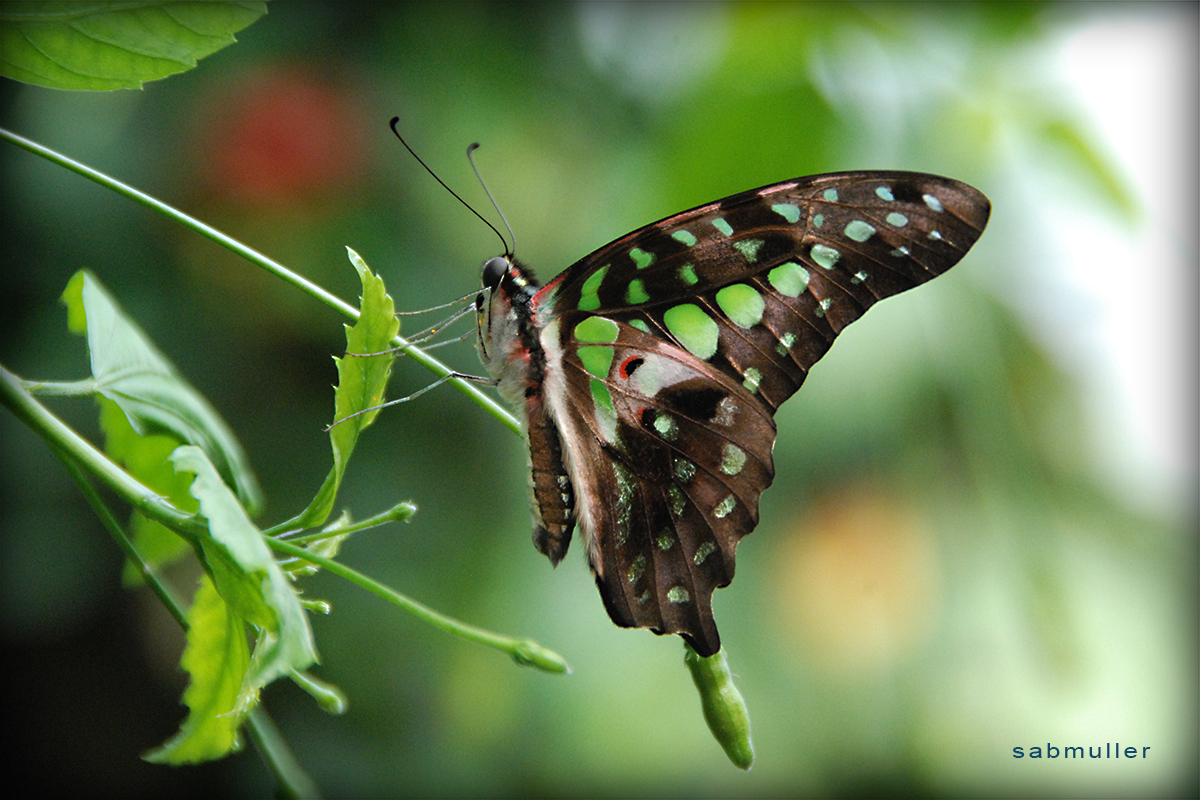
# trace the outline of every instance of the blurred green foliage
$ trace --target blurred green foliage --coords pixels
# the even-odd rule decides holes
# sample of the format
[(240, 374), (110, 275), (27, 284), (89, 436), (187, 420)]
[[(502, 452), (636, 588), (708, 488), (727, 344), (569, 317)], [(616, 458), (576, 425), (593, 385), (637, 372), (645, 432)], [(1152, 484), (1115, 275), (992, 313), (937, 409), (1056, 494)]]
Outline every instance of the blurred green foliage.
[[(479, 265), (501, 245), (399, 149), (386, 124), (397, 113), (404, 136), (449, 184), (486, 212), (462, 151), (481, 140), (477, 159), (517, 233), (517, 253), (546, 279), (596, 247), (652, 220), (731, 193), (798, 175), (842, 169), (917, 169), (964, 179), (992, 197), (994, 221), (977, 248), (945, 278), (878, 307), (848, 331), (778, 417), (777, 482), (763, 497), (761, 526), (739, 549), (738, 579), (714, 600), (734, 672), (754, 722), (756, 766), (748, 775), (730, 767), (707, 732), (676, 641), (611, 626), (579, 554), (553, 572), (529, 545), (524, 463), (519, 440), (453, 391), (438, 391), (382, 414), (360, 440), (338, 504), (362, 516), (410, 498), (421, 510), (403, 529), (356, 536), (339, 557), (379, 580), (464, 620), (536, 639), (571, 659), (572, 677), (547, 677), (421, 625), (323, 571), (307, 584), (334, 612), (312, 620), (323, 663), (315, 672), (347, 692), (350, 712), (331, 719), (290, 686), (272, 687), (263, 700), (309, 772), (330, 796), (570, 795), (1161, 794), (1195, 792), (1195, 614), (1182, 593), (1195, 590), (1194, 520), (1132, 509), (1097, 477), (1081, 420), (1079, 388), (1030, 331), (1014, 285), (1052, 258), (1017, 186), (1076, 186), (1081, 204), (1131, 225), (1140, 211), (1120, 174), (1041, 65), (1056, 33), (1103, 11), (1028, 4), (348, 4), (282, 3), (193, 71), (125, 93), (64, 93), (0, 81), (0, 124), (161, 197), (351, 300), (359, 291), (346, 244), (382, 274), (399, 309), (426, 308), (476, 289)], [(86, 374), (86, 358), (55, 300), (77, 268), (91, 268), (240, 437), (270, 502), (260, 525), (274, 524), (302, 510), (329, 470), (327, 434), (343, 320), (210, 242), (20, 150), (1, 147), (4, 279), (0, 360), (24, 376), (62, 380)], [(182, 637), (146, 594), (120, 589), (120, 559), (41, 442), (3, 415), (2, 632), (13, 670), (6, 716), (20, 731), (13, 758), (48, 791), (188, 796), (265, 794), (271, 783), (252, 756), (174, 772), (137, 758), (178, 728)], [(1011, 747), (1047, 742), (1085, 745), (1117, 740), (1157, 747), (1146, 762), (1059, 764), (1013, 761)], [(431, 376), (399, 362), (389, 396), (419, 389)], [(60, 403), (54, 409), (97, 439), (94, 409)], [(480, 371), (470, 346), (442, 351), (458, 369)], [(1010, 155), (1016, 138), (1042, 158), (1024, 164)], [(190, 592), (195, 574), (172, 576)]]

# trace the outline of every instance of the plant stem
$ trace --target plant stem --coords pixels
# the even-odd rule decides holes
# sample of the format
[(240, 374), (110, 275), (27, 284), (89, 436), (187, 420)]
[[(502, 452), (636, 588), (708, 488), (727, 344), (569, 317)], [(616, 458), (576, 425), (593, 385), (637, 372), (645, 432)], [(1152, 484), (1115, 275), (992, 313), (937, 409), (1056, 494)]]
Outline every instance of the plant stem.
[(197, 536), (204, 535), (207, 529), (190, 515), (179, 510), (166, 499), (138, 481), (44, 407), (24, 388), (20, 379), (0, 364), (0, 403), (45, 440), (54, 451), (63, 455), (81, 469), (95, 476), (145, 516), (160, 522), (186, 538), (194, 540)]
[[(343, 526), (331, 525), (318, 532), (287, 539), (294, 544), (303, 545), (337, 536), (342, 536), (382, 525), (391, 522), (406, 521), (416, 513), (418, 507), (408, 502), (402, 502), (380, 514)], [(287, 523), (276, 526), (262, 531), (263, 535), (269, 538), (295, 532), (287, 529)]]
[(279, 733), (271, 718), (259, 705), (251, 710), (248, 716), (247, 727), (250, 737), (261, 756), (278, 783), (278, 796), (288, 798), (319, 798), (320, 793), (316, 785), (299, 764), (286, 742)]
[(185, 631), (188, 627), (183, 603), (150, 565), (145, 562), (115, 515), (98, 493), (79, 464), (66, 453), (51, 444), (51, 450), (59, 459), (67, 473), (73, 478), (96, 515), (128, 559), (136, 566), (141, 577)]
[[(359, 314), (357, 309), (319, 286), (264, 255), (204, 223), (165, 203), (128, 185), (40, 144), (0, 127), (0, 138), (74, 172), (152, 209), (223, 246), (352, 319), (357, 321)], [(449, 382), (495, 418), (515, 432), (520, 433), (520, 424), (493, 399), (468, 382), (458, 378), (452, 378)], [(440, 377), (449, 375), (454, 371), (398, 335), (391, 340), (415, 361)]]
[(507, 653), (519, 663), (555, 673), (569, 673), (572, 669), (562, 656), (530, 640), (518, 640), (475, 627), (441, 614), (340, 563), (314, 554), (289, 542), (266, 537), (267, 544), (272, 548), (320, 566), (330, 572), (346, 579), (407, 611), (422, 620), (444, 631), (460, 637)]

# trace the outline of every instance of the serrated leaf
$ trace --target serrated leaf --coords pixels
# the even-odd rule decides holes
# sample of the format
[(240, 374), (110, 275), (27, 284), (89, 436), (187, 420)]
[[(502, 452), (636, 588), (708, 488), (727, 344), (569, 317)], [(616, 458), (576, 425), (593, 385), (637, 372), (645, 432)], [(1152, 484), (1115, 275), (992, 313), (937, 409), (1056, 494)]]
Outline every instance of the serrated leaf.
[[(194, 512), (199, 506), (189, 493), (190, 477), (176, 473), (168, 458), (171, 452), (182, 443), (174, 437), (166, 435), (138, 436), (117, 404), (100, 395), (100, 425), (105, 434), (105, 451), (142, 483), (170, 501), (176, 507), (186, 512)], [(192, 550), (187, 541), (161, 524), (133, 511), (130, 526), (135, 547), (144, 562), (151, 566), (160, 566), (174, 561)], [(127, 561), (121, 578), (126, 586), (141, 584), (142, 575), (132, 562)]]
[(208, 521), (210, 539), (201, 539), (201, 546), (218, 592), (238, 615), (258, 628), (256, 646), (238, 696), (237, 709), (241, 713), (253, 707), (262, 688), (277, 678), (308, 667), (318, 660), (306, 614), (290, 581), (273, 557), (262, 536), (201, 449), (189, 445), (178, 448), (170, 457), (176, 469), (195, 474), (189, 492), (199, 501), (201, 515)]
[(76, 90), (109, 90), (141, 87), (143, 82), (160, 79), (195, 67), (197, 61), (235, 42), (234, 35), (266, 13), (266, 3), (228, 0), (205, 2), (163, 2), (159, 0), (124, 0), (120, 2), (23, 2), (7, 0), (0, 9), (0, 74), (24, 82), (52, 88)]
[(141, 436), (161, 433), (202, 448), (229, 484), (234, 487), (241, 502), (254, 515), (262, 504), (261, 492), (240, 444), (219, 414), (175, 369), (108, 293), (95, 276), (83, 269), (72, 277), (61, 298), (68, 308), (68, 327), (75, 333), (86, 333), (93, 376), (100, 394), (116, 403), (124, 413), (134, 431)]
[[(387, 293), (382, 279), (375, 275), (356, 252), (347, 247), (350, 260), (359, 275), (362, 285), (359, 320), (352, 326), (345, 326), (347, 339), (347, 356), (335, 359), (339, 380), (335, 393), (334, 427), (330, 431), (334, 465), (314, 500), (298, 519), (300, 526), (310, 527), (322, 524), (330, 514), (347, 465), (361, 431), (371, 424), (379, 410), (358, 413), (384, 402), (384, 394), (395, 354), (388, 351), (399, 330), (399, 321), (395, 314), (393, 301)], [(379, 353), (369, 357), (357, 357), (356, 354)]]
[(142, 756), (148, 761), (175, 765), (202, 762), (220, 758), (240, 748), (239, 730), (244, 715), (234, 711), (250, 660), (244, 623), (223, 600), (208, 577), (203, 576), (186, 619), (188, 623), (187, 642), (181, 662), (190, 679), (182, 698), (189, 711), (177, 734), (157, 749)]

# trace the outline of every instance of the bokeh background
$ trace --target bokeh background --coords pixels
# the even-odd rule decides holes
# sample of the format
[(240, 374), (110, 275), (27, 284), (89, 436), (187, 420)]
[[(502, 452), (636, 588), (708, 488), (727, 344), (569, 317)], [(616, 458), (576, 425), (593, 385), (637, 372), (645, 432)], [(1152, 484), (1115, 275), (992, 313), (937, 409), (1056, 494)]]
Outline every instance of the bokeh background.
[[(400, 591), (471, 623), (537, 639), (573, 662), (571, 677), (543, 675), (436, 631), (327, 574), (305, 581), (306, 595), (330, 599), (334, 613), (313, 621), (324, 663), (315, 672), (350, 695), (349, 713), (331, 718), (291, 685), (273, 685), (264, 700), (299, 760), (329, 796), (843, 796), (878, 795), (1196, 796), (1197, 786), (1196, 286), (1197, 10), (1196, 4), (418, 4), (282, 2), (195, 70), (133, 91), (70, 94), (0, 81), (0, 123), (164, 199), (353, 301), (359, 286), (342, 248), (350, 244), (384, 277), (400, 309), (421, 309), (475, 290), (481, 262), (500, 251), (498, 240), (417, 166), (387, 130), (390, 116), (440, 176), (492, 217), (462, 153), (469, 142), (517, 234), (517, 253), (546, 277), (631, 229), (701, 202), (799, 175), (845, 169), (911, 169), (951, 175), (983, 189), (995, 206), (988, 232), (961, 265), (931, 285), (880, 305), (850, 329), (778, 416), (777, 479), (762, 501), (762, 524), (740, 547), (737, 580), (714, 599), (724, 641), (752, 717), (758, 763), (748, 775), (731, 767), (705, 728), (677, 640), (611, 626), (577, 548), (556, 571), (531, 548), (521, 441), (450, 388), (384, 413), (360, 441), (340, 504), (361, 518), (409, 498), (421, 507), (412, 523), (358, 535), (341, 558)], [(343, 319), (198, 235), (15, 147), (0, 147), (3, 363), (26, 378), (71, 379), (86, 374), (85, 342), (68, 334), (58, 297), (74, 270), (90, 267), (241, 436), (268, 496), (267, 525), (302, 509), (329, 469), (327, 424)], [(181, 721), (180, 632), (147, 592), (120, 587), (120, 555), (40, 441), (3, 414), (0, 621), (8, 677), (3, 699), (9, 769), (46, 791), (129, 796), (263, 796), (273, 785), (252, 749), (216, 764), (176, 770), (139, 761)], [(1151, 746), (1145, 760), (1014, 760), (1014, 746)], [(94, 403), (54, 402), (53, 408), (95, 438)], [(393, 377), (393, 397), (423, 387), (431, 377), (407, 363)], [(481, 371), (468, 342), (439, 352), (459, 370)], [(185, 566), (170, 575), (184, 589), (196, 578)]]

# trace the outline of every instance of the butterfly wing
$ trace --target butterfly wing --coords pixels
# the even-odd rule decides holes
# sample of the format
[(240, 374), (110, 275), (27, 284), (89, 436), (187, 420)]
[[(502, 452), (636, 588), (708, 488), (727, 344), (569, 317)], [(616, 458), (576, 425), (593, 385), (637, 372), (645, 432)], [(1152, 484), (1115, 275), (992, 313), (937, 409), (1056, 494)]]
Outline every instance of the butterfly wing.
[(775, 429), (770, 412), (736, 381), (714, 370), (689, 352), (631, 326), (600, 317), (573, 315), (551, 324), (541, 335), (547, 357), (546, 404), (562, 438), (566, 465), (575, 488), (578, 519), (590, 562), (609, 615), (619, 625), (684, 635), (701, 656), (714, 654), (721, 646), (711, 607), (711, 592), (733, 580), (735, 545), (758, 522), (758, 498), (773, 479), (772, 455)]
[(545, 358), (545, 408), (562, 439), (562, 460), (574, 489), (574, 512), (587, 543), (589, 560), (610, 617), (619, 625), (682, 634), (702, 656), (714, 654), (721, 646), (711, 610), (711, 592), (733, 579), (735, 544), (758, 523), (758, 498), (773, 479), (774, 410), (796, 390), (839, 333), (877, 301), (922, 283), (953, 267), (981, 235), (991, 209), (987, 198), (967, 184), (931, 175), (900, 172), (852, 172), (802, 178), (746, 192), (667, 218), (613, 242), (574, 264), (535, 295), (532, 302)]
[(826, 352), (838, 334), (875, 302), (934, 278), (958, 262), (980, 236), (990, 214), (990, 204), (983, 194), (959, 181), (915, 172), (848, 172), (802, 178), (749, 191), (669, 217), (615, 241), (577, 262), (544, 288), (536, 298), (546, 317), (574, 312), (595, 313), (647, 329), (674, 342), (757, 393), (773, 411), (799, 388), (812, 365)]

